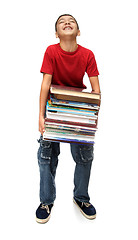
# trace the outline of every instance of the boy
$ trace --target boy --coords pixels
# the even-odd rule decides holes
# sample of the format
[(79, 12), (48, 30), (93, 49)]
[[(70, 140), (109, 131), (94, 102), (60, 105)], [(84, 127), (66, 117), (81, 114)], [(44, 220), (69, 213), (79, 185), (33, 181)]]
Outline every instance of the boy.
[[(57, 142), (44, 141), (42, 137), (44, 130), (44, 123), (46, 103), (48, 98), (49, 90), (51, 84), (84, 88), (87, 88), (83, 83), (83, 77), (86, 71), (87, 72), (92, 88), (94, 92), (100, 93), (100, 90), (98, 77), (99, 73), (97, 67), (94, 55), (91, 51), (77, 44), (76, 38), (80, 35), (80, 32), (78, 24), (75, 18), (69, 14), (64, 14), (58, 18), (55, 25), (56, 37), (60, 39), (60, 44), (55, 44), (48, 47), (45, 53), (41, 69), (43, 75), (43, 79), (40, 94), (39, 130), (41, 134), (41, 136), (39, 141), (40, 145), (38, 152), (38, 161), (40, 173), (40, 205), (36, 211), (36, 221), (40, 223), (46, 223), (49, 219), (56, 195), (55, 182), (55, 177), (58, 160), (58, 156), (60, 152), (59, 143)], [(93, 205), (89, 202), (90, 198), (88, 194), (88, 188), (91, 168), (93, 157), (93, 145), (74, 144), (70, 144), (72, 156), (76, 164), (74, 175), (74, 195), (73, 202), (77, 205), (84, 216), (89, 219), (94, 219), (96, 216), (96, 211)]]

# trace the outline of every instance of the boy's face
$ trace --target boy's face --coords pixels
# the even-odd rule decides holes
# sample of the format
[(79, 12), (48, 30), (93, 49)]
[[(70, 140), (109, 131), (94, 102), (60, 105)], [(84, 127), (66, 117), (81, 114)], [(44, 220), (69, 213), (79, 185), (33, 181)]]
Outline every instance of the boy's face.
[(57, 28), (56, 37), (63, 38), (61, 37), (69, 36), (76, 37), (80, 35), (80, 31), (77, 26), (77, 24), (73, 17), (69, 16), (63, 16), (60, 18), (59, 19), (57, 23)]

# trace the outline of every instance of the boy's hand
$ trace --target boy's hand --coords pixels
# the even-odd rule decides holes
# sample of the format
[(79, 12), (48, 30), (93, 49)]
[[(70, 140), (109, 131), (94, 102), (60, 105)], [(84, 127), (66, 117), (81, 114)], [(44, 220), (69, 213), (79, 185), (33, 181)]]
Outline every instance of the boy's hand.
[(44, 121), (45, 121), (44, 117), (40, 115), (39, 118), (39, 130), (42, 135), (43, 135), (44, 131), (45, 131), (44, 126)]

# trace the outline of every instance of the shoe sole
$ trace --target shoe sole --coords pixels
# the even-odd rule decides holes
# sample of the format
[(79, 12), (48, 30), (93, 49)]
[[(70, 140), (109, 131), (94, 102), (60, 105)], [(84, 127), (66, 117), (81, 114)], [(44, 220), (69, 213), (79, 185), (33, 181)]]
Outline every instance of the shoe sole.
[(39, 223), (43, 224), (48, 222), (50, 218), (50, 214), (46, 219), (40, 219), (36, 217), (36, 222)]
[(77, 207), (78, 207), (80, 211), (87, 219), (92, 220), (96, 218), (96, 214), (91, 216), (88, 215), (84, 213), (77, 203), (76, 202), (74, 198), (73, 201)]

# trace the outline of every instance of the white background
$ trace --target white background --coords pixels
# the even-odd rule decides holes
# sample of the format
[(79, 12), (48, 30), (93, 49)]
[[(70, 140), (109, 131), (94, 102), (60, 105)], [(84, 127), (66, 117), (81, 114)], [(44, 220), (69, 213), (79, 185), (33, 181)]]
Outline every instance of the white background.
[[(0, 79), (0, 109), (1, 113), (0, 134), (1, 147), (0, 156), (1, 160), (0, 175), (0, 208), (1, 233), (3, 239), (53, 239), (57, 238), (61, 239), (72, 238), (82, 239), (86, 238), (97, 239), (138, 239), (137, 227), (138, 205), (137, 184), (138, 180), (137, 173), (137, 164), (138, 158), (137, 149), (138, 123), (137, 106), (137, 83), (138, 79), (137, 70), (138, 55), (137, 12), (137, 1), (117, 0), (78, 1), (28, 0), (6, 0), (0, 3)], [(47, 46), (59, 42), (55, 37), (54, 24), (59, 15), (65, 13), (70, 13), (76, 18), (80, 26), (81, 35), (78, 39), (79, 44), (92, 50), (95, 54), (100, 74), (100, 83), (102, 95), (102, 102), (99, 117), (98, 131), (96, 135), (95, 153), (89, 190), (91, 201), (97, 209), (97, 218), (93, 222), (84, 218), (72, 203), (74, 163), (70, 153), (69, 144), (61, 144), (61, 152), (56, 176), (57, 196), (50, 221), (46, 224), (40, 225), (35, 222), (35, 211), (39, 204), (39, 172), (36, 155), (38, 147), (37, 139), (39, 138), (38, 125), (39, 101), (39, 95), (42, 78), (40, 71), (43, 55)], [(88, 81), (86, 75), (84, 81)]]

